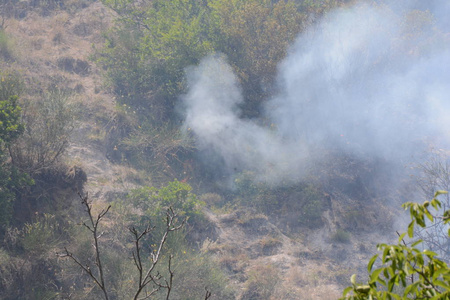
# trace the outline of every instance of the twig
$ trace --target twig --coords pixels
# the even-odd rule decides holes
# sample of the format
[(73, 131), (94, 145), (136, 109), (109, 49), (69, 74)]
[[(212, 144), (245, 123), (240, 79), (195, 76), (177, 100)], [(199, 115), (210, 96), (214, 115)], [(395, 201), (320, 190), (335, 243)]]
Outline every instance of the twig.
[(92, 214), (92, 206), (88, 200), (88, 195), (82, 196), (79, 192), (78, 196), (79, 195), (81, 202), (85, 207), (89, 217), (89, 225), (84, 222), (81, 224), (84, 226), (92, 233), (94, 241), (95, 257), (95, 263), (98, 273), (98, 277), (92, 272), (91, 268), (87, 263), (86, 265), (82, 264), (80, 260), (71, 252), (64, 248), (65, 251), (64, 254), (59, 254), (60, 257), (68, 257), (78, 265), (86, 273), (93, 279), (96, 284), (102, 291), (106, 300), (109, 300), (109, 298), (104, 278), (103, 265), (102, 267), (101, 256), (98, 241), (102, 234), (98, 235), (98, 227), (101, 220), (108, 212), (111, 207), (110, 205), (105, 209), (100, 212), (95, 220)]
[(152, 282), (155, 286), (150, 295), (162, 289), (167, 289), (166, 299), (169, 299), (172, 288), (174, 273), (171, 268), (171, 262), (172, 256), (169, 256), (169, 261), (168, 266), (169, 276), (168, 280), (164, 279), (164, 283), (161, 282), (162, 277), (158, 272), (155, 276), (152, 273), (159, 261), (162, 251), (162, 249), (167, 240), (168, 235), (172, 232), (181, 229), (187, 220), (185, 218), (178, 226), (176, 223), (177, 214), (173, 210), (170, 206), (166, 213), (166, 228), (160, 241), (156, 253), (151, 253), (151, 263), (144, 275), (144, 271), (141, 258), (140, 240), (154, 228), (147, 227), (140, 235), (133, 226), (130, 230), (135, 238), (135, 250), (133, 253), (134, 262), (138, 270), (139, 276), (138, 288), (134, 296), (134, 300), (140, 299), (146, 299), (150, 296), (147, 295), (143, 298), (138, 297), (148, 284)]

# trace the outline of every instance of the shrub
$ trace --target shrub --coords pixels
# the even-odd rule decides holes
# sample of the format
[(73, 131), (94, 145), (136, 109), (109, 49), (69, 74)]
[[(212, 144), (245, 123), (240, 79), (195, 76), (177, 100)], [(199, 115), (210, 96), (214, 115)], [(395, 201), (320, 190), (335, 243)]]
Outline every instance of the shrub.
[(248, 279), (246, 282), (246, 286), (244, 294), (242, 299), (255, 300), (265, 300), (270, 298), (274, 291), (280, 279), (277, 269), (273, 265), (270, 264), (266, 265), (258, 265), (249, 270), (248, 275)]
[(12, 217), (13, 211), (13, 206), (18, 191), (28, 184), (32, 184), (32, 181), (24, 174), (18, 171), (9, 161), (11, 143), (15, 142), (19, 136), (23, 133), (24, 127), (20, 119), (21, 113), (21, 109), (17, 102), (18, 98), (17, 96), (22, 90), (22, 83), (17, 74), (4, 73), (0, 73), (0, 204), (1, 208), (0, 213), (0, 233), (2, 233), (4, 227), (8, 225)]
[(25, 125), (25, 129), (24, 133), (11, 147), (11, 153), (14, 165), (24, 171), (32, 175), (40, 172), (46, 169), (51, 169), (56, 165), (68, 146), (70, 134), (73, 128), (76, 113), (74, 105), (71, 103), (69, 94), (61, 90), (51, 90), (44, 94), (42, 99), (33, 102), (25, 103), (23, 118)]
[(11, 41), (3, 29), (0, 26), (0, 57), (1, 57), (5, 60), (10, 60), (13, 58)]
[(347, 232), (341, 229), (337, 229), (336, 232), (333, 233), (331, 237), (331, 239), (333, 242), (342, 243), (349, 243), (350, 241), (350, 233)]
[(310, 183), (285, 184), (277, 187), (273, 187), (263, 182), (255, 181), (255, 175), (251, 172), (243, 172), (238, 174), (235, 180), (236, 189), (235, 200), (242, 205), (254, 207), (260, 211), (272, 217), (278, 217), (282, 216), (280, 221), (289, 226), (306, 226), (312, 228), (316, 228), (323, 225), (322, 214), (326, 206), (326, 200), (319, 188)]
[[(147, 123), (134, 130), (130, 135), (122, 140), (120, 147), (126, 155), (127, 159), (137, 167), (141, 169), (151, 170), (156, 177), (173, 179), (178, 174), (189, 171), (187, 159), (192, 153), (194, 148), (193, 141), (190, 137), (183, 134), (180, 129), (168, 123), (162, 124), (159, 126), (153, 126)], [(192, 175), (186, 173), (185, 176)]]
[(149, 187), (145, 187), (133, 190), (131, 192), (128, 199), (138, 208), (143, 210), (147, 214), (152, 217), (155, 216), (162, 216), (169, 207), (171, 207), (181, 216), (185, 216), (195, 218), (203, 214), (200, 209), (203, 203), (198, 200), (195, 194), (191, 194), (192, 187), (188, 184), (174, 180), (161, 188)]
[(67, 237), (65, 229), (56, 221), (55, 216), (45, 213), (41, 216), (38, 216), (34, 222), (25, 224), (23, 230), (21, 238), (21, 244), (23, 248), (28, 254), (32, 254), (35, 258), (45, 254), (59, 245)]

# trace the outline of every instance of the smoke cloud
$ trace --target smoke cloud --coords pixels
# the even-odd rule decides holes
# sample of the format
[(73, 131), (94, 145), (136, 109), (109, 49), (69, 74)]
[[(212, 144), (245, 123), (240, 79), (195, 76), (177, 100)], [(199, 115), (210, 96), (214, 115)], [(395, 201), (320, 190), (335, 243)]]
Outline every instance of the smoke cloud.
[(399, 161), (406, 160), (426, 147), (428, 141), (443, 142), (449, 141), (450, 116), (450, 40), (448, 18), (450, 6), (443, 1), (429, 1), (425, 8), (423, 2), (403, 1), (403, 5), (359, 5), (333, 12), (297, 38), (279, 68), (276, 85), (277, 94), (263, 108), (265, 118), (272, 126), (264, 126), (253, 120), (240, 118), (239, 105), (244, 101), (237, 78), (223, 56), (215, 55), (207, 57), (197, 66), (187, 70), (189, 90), (183, 98), (186, 117), (184, 126), (196, 135), (199, 148), (215, 153), (229, 170), (240, 169), (254, 170), (263, 179), (280, 180), (301, 178), (321, 158), (320, 153), (324, 150), (338, 150), (353, 156), (381, 158), (388, 161)]

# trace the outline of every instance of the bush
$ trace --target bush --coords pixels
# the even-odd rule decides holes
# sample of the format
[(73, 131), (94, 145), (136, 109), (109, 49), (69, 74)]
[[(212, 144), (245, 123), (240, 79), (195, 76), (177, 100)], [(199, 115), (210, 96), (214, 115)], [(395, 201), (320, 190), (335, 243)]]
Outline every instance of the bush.
[(73, 128), (76, 113), (74, 105), (71, 103), (69, 94), (61, 90), (49, 90), (40, 100), (27, 103), (24, 107), (23, 119), (25, 126), (24, 134), (11, 146), (11, 152), (13, 163), (15, 166), (31, 175), (36, 174), (44, 170), (54, 168), (57, 164), (68, 146), (70, 134)]
[(5, 226), (9, 225), (13, 212), (13, 206), (18, 191), (28, 184), (32, 184), (32, 181), (26, 175), (18, 171), (9, 161), (11, 144), (23, 133), (24, 127), (21, 121), (21, 108), (17, 103), (18, 99), (17, 95), (21, 93), (22, 89), (22, 83), (17, 74), (4, 73), (0, 73), (0, 205), (2, 209), (0, 211), (0, 233), (2, 233)]
[(163, 122), (168, 120), (174, 115), (174, 105), (178, 95), (185, 90), (184, 69), (188, 66), (196, 64), (205, 56), (214, 52), (221, 52), (229, 57), (230, 62), (238, 75), (244, 90), (249, 108), (243, 111), (248, 115), (253, 115), (258, 111), (253, 109), (265, 99), (272, 83), (278, 62), (284, 57), (287, 47), (303, 27), (306, 18), (294, 1), (278, 1), (258, 0), (244, 1), (240, 0), (176, 1), (159, 0), (146, 4), (132, 0), (117, 1), (103, 0), (105, 4), (113, 8), (120, 16), (120, 27), (107, 34), (107, 42), (104, 48), (96, 55), (98, 63), (107, 69), (107, 75), (119, 100), (140, 110), (145, 114), (153, 115), (155, 105), (158, 111), (162, 106), (165, 110)]
[(341, 229), (336, 230), (333, 234), (332, 233), (331, 239), (333, 242), (342, 243), (349, 243), (350, 241), (350, 237), (351, 237), (350, 233), (347, 232)]
[[(119, 144), (119, 148), (126, 154), (126, 159), (139, 169), (150, 170), (152, 174), (163, 179), (169, 178), (172, 179), (178, 175), (191, 170), (187, 170), (187, 166), (185, 162), (190, 156), (194, 149), (193, 140), (189, 137), (182, 133), (180, 129), (173, 126), (169, 123), (162, 124), (159, 126), (153, 126), (147, 123), (135, 130)], [(185, 173), (185, 178), (192, 174)]]
[(5, 32), (0, 25), (0, 57), (7, 61), (7, 60), (11, 60), (13, 58), (11, 41)]
[(277, 285), (280, 278), (278, 271), (274, 266), (269, 264), (270, 265), (258, 265), (249, 270), (248, 275), (248, 279), (246, 282), (246, 286), (244, 294), (242, 299), (255, 300), (269, 300), (275, 289)]
[(145, 187), (132, 190), (128, 198), (133, 204), (137, 208), (144, 212), (143, 221), (147, 219), (154, 218), (159, 219), (164, 218), (166, 210), (170, 207), (176, 211), (180, 217), (187, 217), (191, 223), (201, 223), (204, 218), (201, 209), (204, 203), (198, 200), (195, 194), (191, 193), (191, 185), (175, 180), (161, 188), (149, 187)]
[(38, 216), (34, 222), (25, 224), (22, 232), (21, 241), (21, 245), (26, 252), (36, 258), (43, 255), (47, 254), (48, 251), (52, 250), (68, 237), (66, 234), (66, 230), (56, 221), (55, 216), (46, 213), (41, 216)]
[(263, 182), (259, 182), (255, 181), (255, 175), (251, 172), (244, 172), (237, 175), (235, 182), (236, 187), (235, 200), (242, 205), (254, 207), (265, 214), (276, 218), (280, 217), (281, 222), (289, 227), (304, 226), (312, 228), (316, 228), (323, 225), (322, 215), (323, 211), (327, 208), (324, 194), (321, 192), (319, 188), (310, 183), (285, 184), (277, 187), (273, 187)]

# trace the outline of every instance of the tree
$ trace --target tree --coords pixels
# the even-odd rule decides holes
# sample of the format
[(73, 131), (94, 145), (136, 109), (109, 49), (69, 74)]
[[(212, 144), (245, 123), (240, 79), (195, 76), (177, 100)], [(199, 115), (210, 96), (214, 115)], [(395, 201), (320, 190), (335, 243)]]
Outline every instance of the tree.
[[(201, 261), (203, 267), (195, 266), (196, 260), (187, 259), (186, 252), (183, 230), (186, 226), (187, 219), (200, 213), (197, 206), (199, 202), (194, 195), (190, 193), (191, 187), (186, 184), (175, 181), (160, 189), (152, 188), (144, 188), (134, 191), (130, 201), (124, 202), (139, 202), (135, 208), (141, 208), (137, 214), (130, 212), (130, 206), (122, 207), (122, 211), (117, 212), (125, 203), (113, 203), (96, 214), (87, 196), (79, 196), (89, 219), (81, 223), (88, 231), (90, 236), (89, 240), (93, 250), (91, 254), (78, 252), (78, 256), (67, 247), (58, 255), (69, 259), (83, 271), (99, 289), (104, 299), (120, 298), (145, 299), (166, 299), (179, 297), (181, 291), (186, 291), (183, 281), (186, 275), (184, 269), (188, 270), (189, 277), (198, 279), (205, 276), (201, 290), (188, 292), (190, 296), (202, 294), (203, 299), (209, 299), (212, 295), (210, 291), (203, 291), (203, 286), (214, 289), (219, 297), (227, 296), (221, 299), (229, 299), (226, 291), (213, 282), (213, 274), (206, 261)], [(117, 235), (113, 234), (114, 238), (105, 230), (101, 228), (107, 224), (111, 225), (118, 218), (123, 218), (119, 223), (131, 233), (131, 238), (121, 234), (120, 228), (116, 228)], [(131, 261), (118, 259), (111, 263), (111, 254), (121, 247), (119, 256), (122, 256), (131, 249)], [(127, 266), (114, 274), (110, 273), (114, 266), (122, 264)], [(105, 234), (107, 241), (116, 240), (120, 243), (114, 246), (107, 245), (103, 240)], [(126, 288), (118, 288), (122, 279), (126, 280)], [(198, 282), (188, 287), (192, 289), (198, 288)], [(179, 266), (189, 261), (191, 265), (184, 267)], [(111, 212), (115, 215), (111, 218), (107, 218)], [(206, 274), (195, 274), (200, 271)], [(182, 261), (180, 265), (178, 258)], [(127, 211), (124, 215), (123, 210)], [(173, 259), (176, 255), (177, 260)]]
[[(171, 261), (172, 257), (169, 257), (168, 268), (169, 278), (164, 278), (160, 273), (156, 271), (156, 267), (161, 258), (164, 245), (170, 233), (181, 229), (185, 223), (185, 219), (180, 222), (177, 221), (177, 214), (170, 207), (166, 213), (166, 226), (159, 243), (155, 244), (154, 251), (150, 251), (150, 258), (144, 260), (142, 253), (141, 240), (155, 228), (149, 225), (142, 231), (140, 231), (134, 227), (128, 228), (133, 236), (134, 250), (132, 254), (133, 260), (138, 272), (138, 277), (136, 290), (133, 299), (147, 299), (151, 297), (162, 289), (166, 289), (166, 299), (169, 299), (172, 287), (174, 273), (171, 268)], [(105, 279), (104, 268), (102, 261), (102, 252), (99, 245), (99, 240), (102, 234), (99, 230), (100, 223), (111, 207), (111, 205), (104, 209), (96, 216), (94, 214), (92, 210), (92, 205), (88, 200), (88, 196), (80, 196), (83, 207), (84, 206), (89, 218), (87, 222), (81, 224), (88, 229), (92, 235), (95, 260), (95, 268), (89, 264), (85, 264), (70, 251), (65, 247), (63, 253), (59, 254), (60, 257), (67, 257), (77, 264), (94, 282), (101, 290), (105, 299), (110, 299), (110, 292)], [(139, 297), (141, 294), (145, 294), (145, 296)]]
[(298, 5), (293, 1), (247, 0), (212, 0), (209, 4), (211, 8), (210, 34), (215, 50), (226, 54), (242, 86), (246, 101), (243, 109), (244, 115), (253, 117), (258, 114), (260, 104), (269, 96), (278, 64), (285, 56), (288, 47), (303, 28), (307, 18), (300, 10)]
[(164, 105), (166, 118), (171, 116), (177, 96), (184, 91), (185, 85), (184, 71), (186, 67), (197, 64), (203, 57), (214, 52), (221, 52), (228, 56), (229, 60), (240, 80), (250, 107), (246, 111), (248, 116), (260, 102), (267, 98), (276, 70), (276, 66), (285, 55), (288, 46), (303, 28), (307, 18), (300, 10), (299, 6), (295, 1), (247, 0), (205, 0), (201, 1), (183, 0), (157, 0), (147, 4), (134, 0), (102, 0), (105, 4), (114, 9), (119, 15), (121, 27), (110, 33), (106, 47), (99, 54), (99, 62), (108, 69), (107, 73), (112, 81), (114, 90), (120, 94), (119, 100), (141, 108), (143, 114), (154, 114), (155, 108), (148, 109), (152, 106), (160, 107)]
[(10, 74), (0, 74), (0, 208), (0, 226), (8, 225), (12, 216), (13, 210), (13, 204), (16, 198), (16, 192), (26, 181), (26, 176), (17, 170), (10, 162), (10, 153), (9, 149), (11, 145), (24, 131), (24, 126), (21, 120), (21, 107), (17, 104), (20, 82), (18, 77)]
[[(393, 245), (385, 244), (379, 244), (377, 249), (383, 253), (373, 256), (368, 265), (369, 278), (367, 283), (361, 284), (356, 282), (356, 275), (352, 276), (351, 281), (352, 285), (344, 290), (342, 299), (352, 299), (356, 300), (371, 299), (450, 299), (450, 269), (446, 262), (440, 259), (435, 252), (425, 249), (421, 249), (422, 240), (413, 241), (411, 245), (405, 242), (405, 235), (412, 239), (414, 235), (414, 227), (417, 225), (425, 229), (428, 221), (432, 223), (442, 221), (446, 224), (450, 223), (450, 210), (442, 211), (441, 201), (437, 199), (439, 195), (448, 193), (444, 191), (437, 191), (431, 201), (426, 201), (422, 204), (408, 202), (402, 206), (410, 212), (411, 220), (407, 232), (399, 235), (398, 243)], [(446, 234), (446, 239), (450, 238), (450, 228)]]

